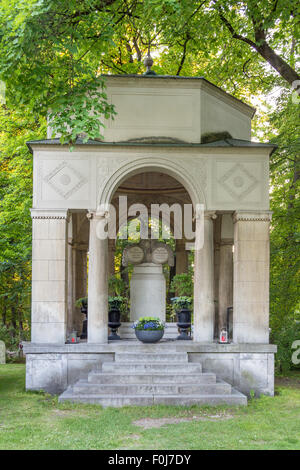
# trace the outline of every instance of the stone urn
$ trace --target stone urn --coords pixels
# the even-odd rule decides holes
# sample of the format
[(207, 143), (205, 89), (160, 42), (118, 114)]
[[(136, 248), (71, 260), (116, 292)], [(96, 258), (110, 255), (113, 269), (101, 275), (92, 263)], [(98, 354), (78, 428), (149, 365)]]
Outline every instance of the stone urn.
[(138, 340), (144, 343), (155, 343), (159, 342), (162, 338), (164, 334), (164, 329), (154, 330), (141, 330), (135, 329), (135, 334)]
[(180, 331), (180, 335), (177, 338), (177, 340), (191, 340), (191, 336), (188, 335), (188, 331), (191, 327), (191, 312), (190, 310), (186, 308), (182, 308), (178, 313), (177, 311), (177, 325)]
[(109, 310), (108, 317), (108, 326), (111, 330), (111, 334), (108, 336), (108, 340), (119, 340), (121, 339), (119, 335), (118, 336), (117, 331), (121, 324), (120, 318), (121, 314), (119, 309), (115, 307), (113, 307)]

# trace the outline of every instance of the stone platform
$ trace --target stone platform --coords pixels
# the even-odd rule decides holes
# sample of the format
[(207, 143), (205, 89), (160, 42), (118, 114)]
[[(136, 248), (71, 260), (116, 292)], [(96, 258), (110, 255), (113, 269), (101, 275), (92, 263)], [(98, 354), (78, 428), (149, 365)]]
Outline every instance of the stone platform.
[[(80, 380), (87, 380), (89, 373), (95, 371), (102, 372), (103, 363), (114, 363), (120, 354), (126, 354), (137, 353), (168, 354), (168, 364), (172, 363), (176, 364), (176, 353), (183, 353), (187, 354), (189, 366), (201, 366), (203, 372), (208, 372), (216, 375), (217, 380), (223, 380), (240, 392), (249, 396), (251, 391), (258, 394), (274, 395), (274, 354), (276, 350), (276, 346), (268, 344), (237, 344), (199, 343), (192, 341), (181, 341), (166, 339), (156, 344), (143, 344), (135, 340), (128, 340), (114, 341), (104, 344), (93, 344), (84, 342), (76, 344), (55, 344), (23, 343), (26, 356), (26, 390), (44, 390), (49, 393), (60, 394)], [(172, 373), (168, 368), (167, 372)]]

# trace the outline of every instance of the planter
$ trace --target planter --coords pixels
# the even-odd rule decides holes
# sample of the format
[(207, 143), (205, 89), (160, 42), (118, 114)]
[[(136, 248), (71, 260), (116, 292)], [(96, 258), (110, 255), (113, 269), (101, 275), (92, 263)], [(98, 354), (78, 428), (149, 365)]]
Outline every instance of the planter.
[(191, 340), (191, 336), (188, 335), (188, 331), (191, 327), (191, 313), (189, 309), (183, 308), (177, 314), (177, 325), (180, 330), (180, 334), (177, 338), (177, 340)]
[(108, 326), (111, 330), (111, 334), (108, 337), (109, 340), (119, 340), (121, 339), (119, 335), (117, 335), (117, 331), (121, 324), (120, 319), (121, 313), (120, 315), (120, 310), (116, 308), (111, 308), (108, 314)]
[(138, 340), (144, 343), (157, 343), (163, 337), (164, 333), (164, 329), (158, 330), (141, 330), (135, 329), (135, 334)]

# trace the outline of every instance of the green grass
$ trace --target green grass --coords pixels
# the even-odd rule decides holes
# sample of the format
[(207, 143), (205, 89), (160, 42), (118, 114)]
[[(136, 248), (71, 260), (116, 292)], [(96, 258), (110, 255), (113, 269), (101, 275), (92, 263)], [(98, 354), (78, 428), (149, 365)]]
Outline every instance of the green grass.
[[(170, 407), (164, 406), (142, 407), (127, 407), (120, 409), (103, 409), (96, 405), (59, 404), (57, 398), (43, 393), (25, 392), (24, 383), (25, 366), (21, 364), (0, 365), (0, 449), (162, 449), (300, 449), (300, 374), (296, 373), (286, 378), (281, 377), (276, 397), (263, 397), (249, 401), (248, 407), (234, 408), (224, 407)], [(145, 429), (132, 423), (136, 420), (146, 418), (179, 417), (195, 417), (203, 419), (173, 424), (168, 424), (158, 428)], [(210, 416), (221, 416), (217, 419)]]

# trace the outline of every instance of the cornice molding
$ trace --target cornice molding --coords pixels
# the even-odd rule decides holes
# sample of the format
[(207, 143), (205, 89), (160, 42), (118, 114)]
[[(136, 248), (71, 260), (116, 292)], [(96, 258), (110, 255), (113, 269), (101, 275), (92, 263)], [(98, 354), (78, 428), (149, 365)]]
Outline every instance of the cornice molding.
[(272, 219), (272, 212), (270, 211), (236, 211), (233, 215), (233, 222), (235, 223), (241, 221), (254, 221), (267, 222), (269, 223)]
[(34, 219), (64, 219), (68, 222), (70, 218), (70, 214), (68, 209), (52, 209), (32, 209), (30, 210), (31, 214), (31, 218)]

